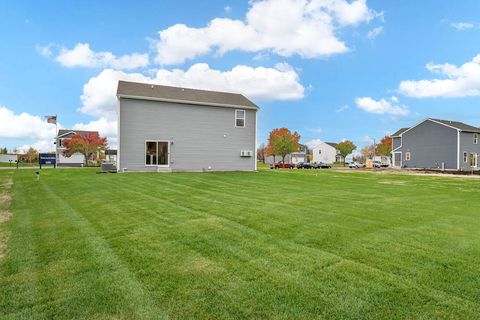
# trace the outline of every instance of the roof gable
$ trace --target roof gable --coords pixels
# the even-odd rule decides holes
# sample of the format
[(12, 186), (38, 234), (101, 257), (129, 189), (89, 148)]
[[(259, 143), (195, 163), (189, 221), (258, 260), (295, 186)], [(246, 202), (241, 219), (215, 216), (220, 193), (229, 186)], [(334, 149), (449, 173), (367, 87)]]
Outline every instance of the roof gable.
[(122, 81), (118, 81), (117, 96), (118, 98), (125, 98), (151, 100), (171, 102), (214, 106), (235, 107), (239, 108), (258, 109), (258, 106), (241, 94), (233, 93), (202, 90), (161, 85), (141, 83)]
[(89, 134), (95, 134), (99, 135), (99, 132), (97, 131), (93, 131), (77, 130), (63, 129), (59, 129), (57, 138), (69, 136), (71, 133), (71, 135), (78, 134), (82, 136)]

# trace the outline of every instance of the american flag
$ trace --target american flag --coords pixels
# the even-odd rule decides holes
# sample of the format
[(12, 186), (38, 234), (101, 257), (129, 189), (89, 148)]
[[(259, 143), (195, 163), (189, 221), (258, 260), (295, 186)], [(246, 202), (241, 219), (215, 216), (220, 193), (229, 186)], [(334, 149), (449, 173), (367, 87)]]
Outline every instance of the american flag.
[(57, 117), (56, 115), (54, 116), (45, 116), (46, 120), (47, 118), (47, 123), (56, 124), (57, 122)]

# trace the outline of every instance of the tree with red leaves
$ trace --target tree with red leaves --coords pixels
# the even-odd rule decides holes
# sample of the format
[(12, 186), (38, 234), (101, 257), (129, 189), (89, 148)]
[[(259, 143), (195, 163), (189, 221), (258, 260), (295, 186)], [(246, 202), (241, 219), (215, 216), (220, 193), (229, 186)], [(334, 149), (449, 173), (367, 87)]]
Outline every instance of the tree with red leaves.
[(76, 153), (80, 153), (84, 155), (85, 161), (85, 165), (88, 166), (88, 160), (90, 160), (93, 154), (94, 155), (101, 150), (105, 150), (107, 146), (107, 139), (99, 136), (98, 133), (89, 133), (81, 135), (76, 134), (71, 137), (71, 139), (67, 139), (63, 141), (63, 145), (66, 149), (61, 153), (66, 157), (70, 157)]
[(289, 154), (298, 150), (299, 146), (300, 135), (296, 132), (292, 133), (289, 129), (285, 128), (276, 128), (271, 131), (269, 137), (267, 149), (268, 154), (273, 156), (278, 155), (282, 157), (282, 162), (285, 163), (285, 157)]
[(376, 145), (376, 147), (375, 154), (381, 156), (390, 156), (392, 149), (392, 138), (388, 136), (386, 136), (381, 139), (380, 143)]

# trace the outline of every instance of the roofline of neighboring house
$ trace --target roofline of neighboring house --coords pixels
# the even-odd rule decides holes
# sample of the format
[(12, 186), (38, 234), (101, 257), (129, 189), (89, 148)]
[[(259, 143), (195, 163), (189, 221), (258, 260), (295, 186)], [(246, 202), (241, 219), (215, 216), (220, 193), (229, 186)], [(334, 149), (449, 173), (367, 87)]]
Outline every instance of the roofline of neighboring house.
[[(57, 138), (60, 138), (64, 136), (68, 135), (72, 133), (74, 134), (78, 134), (78, 132), (82, 132), (95, 133), (99, 134), (99, 132), (97, 131), (93, 131), (77, 130), (69, 130), (69, 131), (64, 133), (60, 135), (59, 136), (57, 132)], [(62, 129), (60, 130), (64, 130), (66, 129)]]
[(176, 103), (190, 104), (197, 105), (209, 106), (220, 107), (224, 107), (240, 109), (246, 109), (258, 111), (259, 107), (253, 107), (241, 105), (237, 105), (225, 104), (205, 102), (187, 100), (175, 99), (170, 99), (154, 97), (137, 96), (133, 95), (117, 94), (117, 98), (123, 98), (139, 100), (156, 101)]
[(425, 122), (428, 121), (434, 122), (434, 123), (442, 125), (458, 131), (461, 132), (472, 132), (474, 131), (465, 130), (452, 126), (449, 125), (436, 120), (437, 119), (427, 118), (417, 123), (413, 126), (404, 131), (398, 135), (396, 136), (390, 136), (393, 137), (402, 137), (404, 133), (405, 133), (416, 127)]

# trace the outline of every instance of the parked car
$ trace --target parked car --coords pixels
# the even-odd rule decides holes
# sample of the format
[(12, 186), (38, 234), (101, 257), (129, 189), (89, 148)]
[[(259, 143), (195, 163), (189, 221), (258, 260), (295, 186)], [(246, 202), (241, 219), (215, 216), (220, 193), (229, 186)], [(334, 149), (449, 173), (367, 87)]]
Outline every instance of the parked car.
[(313, 168), (318, 169), (326, 169), (331, 168), (331, 165), (324, 163), (320, 162), (316, 162), (314, 163), (313, 164)]
[(278, 162), (276, 163), (275, 164), (275, 169), (282, 168), (292, 169), (296, 167), (295, 166), (293, 163), (288, 163)]
[(365, 165), (357, 162), (355, 161), (349, 163), (349, 168), (361, 168), (365, 167)]
[(309, 169), (313, 168), (313, 164), (306, 162), (299, 162), (299, 164), (298, 162), (296, 166), (297, 168), (298, 169)]
[(377, 160), (375, 161), (373, 161), (373, 167), (376, 168), (382, 168), (383, 166), (382, 162)]

